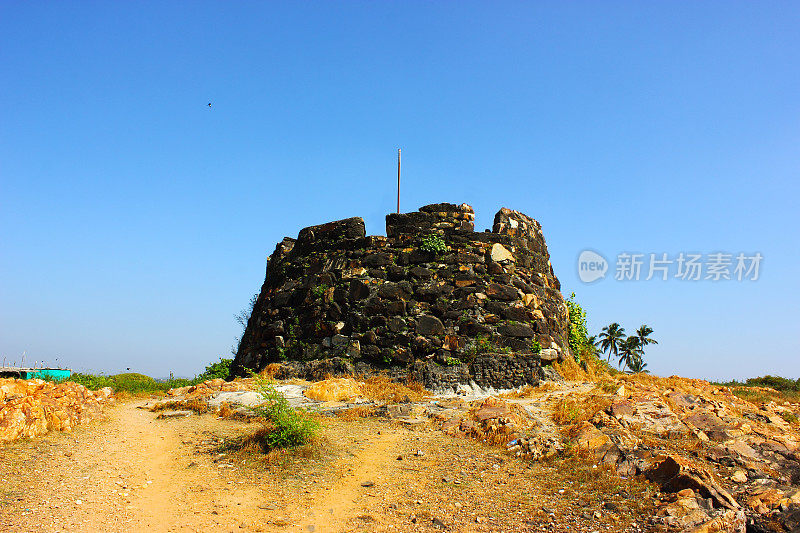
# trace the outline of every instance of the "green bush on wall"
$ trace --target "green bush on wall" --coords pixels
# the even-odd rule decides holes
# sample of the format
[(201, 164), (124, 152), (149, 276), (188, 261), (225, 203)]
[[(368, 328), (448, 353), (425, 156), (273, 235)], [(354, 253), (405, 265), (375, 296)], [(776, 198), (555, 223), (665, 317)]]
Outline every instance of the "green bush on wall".
[(420, 246), (420, 250), (431, 253), (438, 254), (444, 253), (448, 251), (448, 248), (445, 242), (439, 234), (431, 234), (425, 237), (424, 237)]

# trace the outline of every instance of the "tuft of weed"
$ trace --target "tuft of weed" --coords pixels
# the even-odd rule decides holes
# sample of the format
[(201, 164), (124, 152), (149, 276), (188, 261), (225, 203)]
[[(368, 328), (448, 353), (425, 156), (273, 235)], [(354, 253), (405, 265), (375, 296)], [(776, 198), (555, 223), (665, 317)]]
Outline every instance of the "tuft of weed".
[(255, 391), (264, 399), (264, 404), (252, 408), (256, 415), (264, 419), (271, 429), (262, 435), (267, 448), (291, 448), (307, 444), (313, 440), (319, 433), (320, 425), (318, 421), (312, 417), (308, 411), (291, 407), (283, 394), (276, 389), (272, 380), (255, 375)]

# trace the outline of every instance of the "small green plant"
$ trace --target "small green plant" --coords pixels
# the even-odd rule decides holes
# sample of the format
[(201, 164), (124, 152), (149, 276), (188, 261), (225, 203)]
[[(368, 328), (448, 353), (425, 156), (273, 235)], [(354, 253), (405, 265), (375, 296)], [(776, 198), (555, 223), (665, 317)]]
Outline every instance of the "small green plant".
[(255, 381), (255, 389), (264, 401), (264, 404), (251, 408), (254, 412), (272, 426), (271, 430), (264, 435), (265, 443), (269, 449), (282, 448), (291, 448), (309, 443), (318, 434), (320, 427), (319, 422), (310, 416), (309, 412), (305, 410), (292, 408), (283, 394), (275, 388), (274, 382), (254, 374)]
[(445, 364), (448, 366), (457, 366), (463, 363), (458, 358), (452, 357), (447, 357), (445, 360)]
[(276, 347), (276, 350), (277, 358), (282, 361), (287, 359), (287, 356), (285, 347), (279, 346), (280, 347)]
[(445, 242), (439, 234), (430, 234), (422, 239), (419, 249), (426, 252), (437, 254), (441, 254), (447, 252), (448, 248)]
[(541, 344), (539, 343), (538, 339), (534, 339), (531, 345), (531, 349), (533, 353), (540, 353), (542, 350)]
[(299, 319), (296, 317), (287, 320), (286, 331), (285, 329), (287, 338), (292, 338), (296, 336), (296, 332), (299, 327)]
[(329, 285), (325, 284), (320, 284), (312, 289), (312, 292), (314, 296), (318, 299), (322, 299), (323, 298), (325, 293), (330, 287)]
[(478, 355), (488, 353), (511, 353), (513, 350), (509, 347), (501, 345), (491, 338), (485, 335), (478, 335), (475, 339), (475, 341), (467, 346), (465, 350), (465, 354), (470, 357), (473, 358)]

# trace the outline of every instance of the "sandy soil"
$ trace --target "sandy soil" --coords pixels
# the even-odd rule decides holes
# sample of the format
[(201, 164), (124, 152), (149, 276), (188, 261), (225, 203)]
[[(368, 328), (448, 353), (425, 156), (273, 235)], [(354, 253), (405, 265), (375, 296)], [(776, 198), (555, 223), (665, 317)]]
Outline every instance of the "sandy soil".
[(126, 402), (108, 411), (108, 420), (87, 425), (70, 434), (53, 434), (37, 440), (0, 445), (0, 530), (12, 532), (99, 531), (297, 531), (309, 532), (370, 531), (642, 531), (653, 500), (650, 486), (627, 483), (577, 460), (542, 464), (516, 459), (496, 448), (443, 435), (437, 429), (404, 426), (380, 419), (325, 420), (322, 438), (313, 449), (266, 456), (254, 448), (239, 449), (235, 444), (258, 429), (258, 424), (217, 419), (211, 414), (156, 420), (156, 414), (137, 408), (142, 402)]

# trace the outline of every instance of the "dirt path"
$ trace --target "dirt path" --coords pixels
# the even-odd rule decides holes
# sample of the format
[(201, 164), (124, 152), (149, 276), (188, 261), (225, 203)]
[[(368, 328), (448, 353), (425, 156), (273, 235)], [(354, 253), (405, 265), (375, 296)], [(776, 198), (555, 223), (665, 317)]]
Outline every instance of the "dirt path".
[[(405, 440), (407, 430), (374, 422), (353, 422), (345, 426), (333, 424), (336, 442), (326, 442), (324, 461), (306, 458), (301, 461), (307, 470), (292, 476), (292, 464), (278, 466), (283, 475), (272, 472), (267, 477), (262, 468), (242, 468), (242, 456), (232, 457), (218, 451), (220, 440), (252, 433), (257, 427), (207, 415), (159, 420), (154, 413), (138, 408), (144, 402), (129, 402), (109, 411), (108, 420), (78, 428), (74, 434), (52, 434), (37, 440), (12, 445), (3, 452), (0, 483), (0, 531), (70, 531), (87, 532), (108, 531), (287, 531), (324, 532), (347, 531), (365, 509), (383, 501), (383, 495), (398, 483), (406, 465), (396, 459), (400, 454), (412, 455)], [(375, 489), (361, 485), (369, 481), (377, 485)]]
[[(227, 465), (214, 462), (214, 456), (194, 454), (192, 437), (203, 436), (202, 425), (216, 425), (211, 416), (201, 421), (198, 416), (182, 420), (157, 420), (154, 413), (138, 409), (136, 403), (126, 403), (110, 411), (109, 420), (78, 429), (74, 435), (57, 434), (4, 451), (2, 470), (6, 502), (15, 500), (0, 511), (0, 529), (7, 531), (199, 531), (205, 528), (239, 530), (242, 504), (249, 503), (251, 515), (258, 514), (260, 497), (257, 487), (231, 481), (221, 472)], [(25, 474), (22, 478), (11, 478), (14, 473)]]
[[(347, 471), (342, 474), (333, 486), (326, 487), (317, 497), (300, 522), (302, 530), (323, 533), (343, 531), (362, 507), (364, 499), (377, 497), (369, 490), (376, 484), (383, 485), (399, 470), (397, 458), (403, 435), (399, 430), (391, 429), (377, 432), (364, 441), (359, 453), (353, 454), (352, 459), (348, 461)], [(391, 455), (394, 461), (386, 460)]]
[[(257, 430), (256, 425), (217, 418), (209, 414), (160, 420), (131, 401), (109, 410), (108, 420), (80, 427), (71, 434), (52, 434), (39, 439), (0, 445), (0, 531), (49, 533), (58, 531), (85, 532), (254, 531), (319, 533), (353, 531), (511, 531), (542, 532), (641, 531), (630, 526), (641, 511), (614, 494), (621, 489), (620, 481), (599, 476), (590, 464), (565, 463), (561, 466), (533, 463), (505, 455), (502, 450), (473, 441), (448, 437), (436, 428), (404, 426), (379, 418), (326, 419), (320, 443), (306, 453), (296, 452), (267, 456), (257, 450), (230, 451), (230, 443)], [(607, 514), (602, 505), (612, 495), (619, 507), (631, 506), (621, 514)], [(631, 495), (636, 487), (626, 485)], [(571, 495), (572, 485), (580, 490)]]

